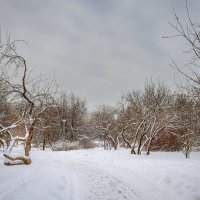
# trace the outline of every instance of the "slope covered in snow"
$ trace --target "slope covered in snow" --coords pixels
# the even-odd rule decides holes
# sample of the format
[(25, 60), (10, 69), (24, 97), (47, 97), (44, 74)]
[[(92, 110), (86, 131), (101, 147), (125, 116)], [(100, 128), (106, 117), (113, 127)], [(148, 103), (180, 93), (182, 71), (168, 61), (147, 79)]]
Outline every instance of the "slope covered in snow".
[(138, 156), (130, 155), (127, 150), (111, 151), (105, 151), (102, 149), (93, 149), (91, 150), (81, 150), (65, 152), (39, 151), (33, 150), (32, 155), (33, 163), (29, 166), (16, 166), (8, 167), (3, 165), (3, 159), (1, 155), (0, 174), (0, 200), (47, 200), (113, 200), (167, 200), (171, 199), (182, 200), (200, 200), (200, 153), (193, 153), (190, 159), (185, 159), (183, 155), (177, 152), (173, 153), (153, 153), (149, 156), (144, 155)]

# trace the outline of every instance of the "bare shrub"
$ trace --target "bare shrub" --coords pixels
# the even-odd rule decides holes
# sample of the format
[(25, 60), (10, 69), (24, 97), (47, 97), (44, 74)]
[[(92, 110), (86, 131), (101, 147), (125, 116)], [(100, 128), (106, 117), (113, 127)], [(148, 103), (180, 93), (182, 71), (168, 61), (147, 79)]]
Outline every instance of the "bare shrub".
[(52, 147), (53, 151), (61, 151), (76, 150), (81, 149), (80, 143), (78, 141), (74, 142), (66, 141), (58, 141), (54, 143)]
[(88, 138), (84, 138), (80, 140), (80, 145), (81, 145), (83, 149), (95, 148), (96, 146), (96, 145), (93, 141)]

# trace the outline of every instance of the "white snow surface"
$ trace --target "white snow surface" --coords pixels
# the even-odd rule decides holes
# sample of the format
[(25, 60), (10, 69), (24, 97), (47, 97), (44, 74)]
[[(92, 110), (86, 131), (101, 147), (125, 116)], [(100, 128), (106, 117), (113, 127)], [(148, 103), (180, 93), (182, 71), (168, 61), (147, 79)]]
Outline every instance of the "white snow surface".
[(131, 155), (129, 151), (124, 149), (115, 151), (105, 150), (98, 148), (96, 149), (71, 151), (65, 152), (59, 152), (32, 150), (31, 154), (33, 163), (28, 166), (12, 166), (8, 167), (3, 165), (3, 156), (0, 157), (0, 200), (200, 200), (200, 152), (193, 152), (190, 159), (185, 159), (181, 152), (167, 153), (155, 152), (148, 156), (144, 155), (137, 156)]

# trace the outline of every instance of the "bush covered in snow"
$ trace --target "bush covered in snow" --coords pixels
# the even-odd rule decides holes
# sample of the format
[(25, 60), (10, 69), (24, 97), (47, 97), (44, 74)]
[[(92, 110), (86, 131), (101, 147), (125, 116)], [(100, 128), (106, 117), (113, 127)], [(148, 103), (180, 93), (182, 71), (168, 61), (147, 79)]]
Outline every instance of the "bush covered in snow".
[(52, 147), (53, 151), (64, 151), (73, 150), (84, 149), (95, 148), (96, 146), (96, 144), (94, 142), (87, 138), (84, 138), (79, 141), (71, 142), (67, 140), (66, 141), (62, 141), (60, 140), (54, 143), (53, 143)]

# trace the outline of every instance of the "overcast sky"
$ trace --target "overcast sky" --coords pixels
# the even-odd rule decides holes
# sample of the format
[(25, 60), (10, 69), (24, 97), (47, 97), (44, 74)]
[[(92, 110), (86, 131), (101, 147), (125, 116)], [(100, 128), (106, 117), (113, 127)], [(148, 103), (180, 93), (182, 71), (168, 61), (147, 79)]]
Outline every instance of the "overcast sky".
[[(177, 73), (169, 66), (170, 63), (169, 54), (179, 63), (184, 62), (185, 56), (180, 52), (184, 49), (183, 42), (177, 39), (163, 39), (162, 36), (166, 35), (170, 35), (174, 33), (168, 22), (174, 22), (173, 7), (180, 17), (184, 21), (186, 15), (185, 0), (73, 0), (0, 0), (0, 23), (3, 35), (5, 35), (7, 31), (11, 33), (13, 39), (22, 39), (28, 42), (28, 46), (24, 45), (19, 46), (19, 50), (27, 60), (30, 68), (34, 68), (34, 71), (41, 73), (48, 77), (55, 75), (60, 84), (60, 88), (67, 92), (73, 92), (86, 100), (91, 110), (96, 104), (112, 104), (117, 102), (122, 94), (134, 88), (138, 89), (142, 88), (146, 79), (155, 78), (166, 81), (166, 83), (174, 89), (174, 76), (177, 77)], [(189, 7), (191, 11), (191, 15), (194, 20), (199, 21), (200, 13), (200, 0), (189, 0)]]

